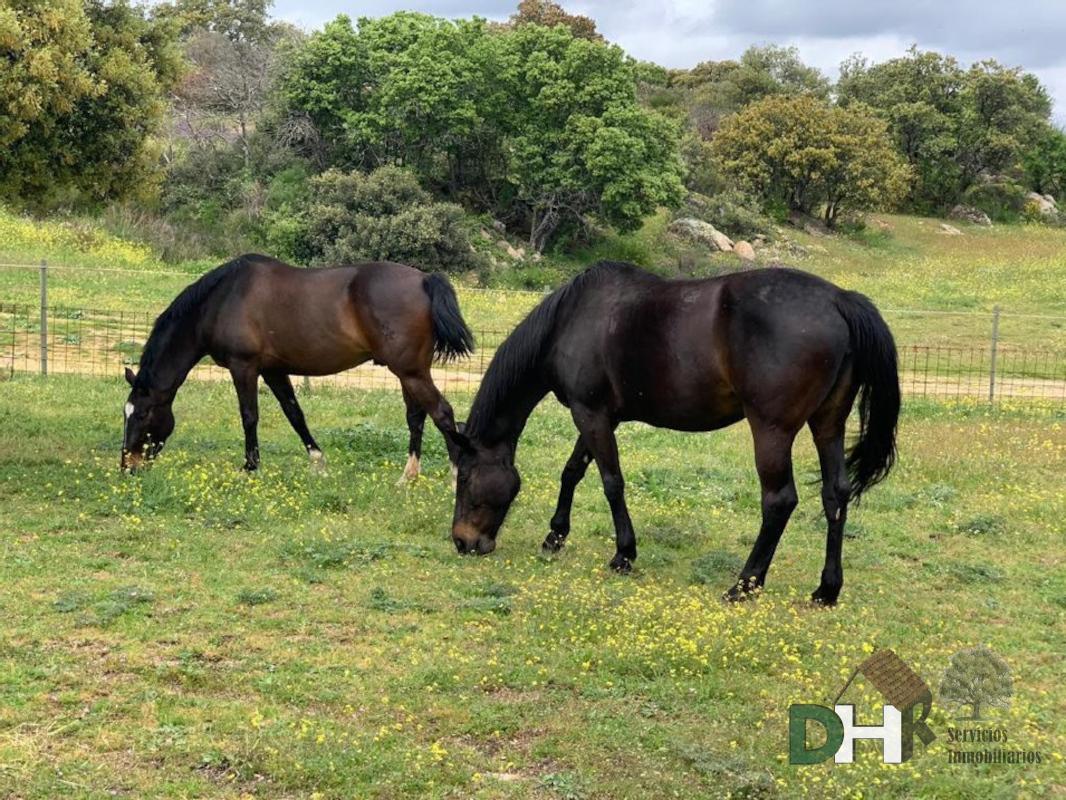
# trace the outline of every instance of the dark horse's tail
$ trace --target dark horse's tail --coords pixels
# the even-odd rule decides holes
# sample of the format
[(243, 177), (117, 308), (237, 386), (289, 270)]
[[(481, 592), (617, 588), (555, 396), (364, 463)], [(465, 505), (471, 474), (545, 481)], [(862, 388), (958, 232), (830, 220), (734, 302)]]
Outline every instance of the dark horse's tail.
[(430, 274), (423, 279), (423, 287), (430, 300), (430, 309), (434, 341), (434, 352), (438, 361), (443, 362), (471, 354), (474, 349), (474, 337), (462, 316), (454, 289), (445, 276), (438, 274)]
[(847, 454), (846, 464), (851, 485), (851, 498), (857, 501), (864, 492), (887, 477), (896, 459), (896, 428), (901, 404), (896, 349), (892, 335), (886, 323), (871, 301), (859, 293), (847, 291), (841, 294), (836, 304), (849, 328), (855, 375), (859, 385), (859, 436)]

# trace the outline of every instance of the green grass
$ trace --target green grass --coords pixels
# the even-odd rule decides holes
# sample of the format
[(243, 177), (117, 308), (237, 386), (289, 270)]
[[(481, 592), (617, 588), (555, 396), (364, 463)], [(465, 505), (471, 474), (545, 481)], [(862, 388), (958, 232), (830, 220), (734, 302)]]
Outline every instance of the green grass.
[[(991, 309), (1001, 305), (1000, 336), (1004, 347), (1066, 351), (1066, 305), (1060, 287), (1066, 247), (1066, 229), (1027, 225), (998, 225), (988, 228), (959, 223), (963, 236), (944, 236), (938, 220), (896, 215), (872, 214), (864, 231), (819, 238), (793, 229), (781, 229), (772, 247), (759, 252), (760, 263), (783, 263), (814, 272), (842, 286), (865, 292), (881, 307), (901, 344), (986, 346), (991, 334)], [(48, 287), (52, 305), (158, 313), (193, 278), (223, 259), (167, 264), (145, 246), (107, 234), (95, 222), (80, 220), (34, 222), (0, 210), (0, 261), (33, 264), (46, 257), (53, 266)], [(664, 211), (647, 220), (643, 228), (631, 234), (613, 235), (572, 254), (555, 254), (483, 276), (457, 276), (464, 313), (474, 329), (509, 330), (535, 304), (544, 288), (556, 286), (598, 259), (634, 261), (665, 275), (710, 275), (744, 267), (733, 254), (697, 254), (667, 234), (669, 215)], [(0, 301), (37, 305), (40, 278), (35, 270), (0, 268)], [(495, 291), (470, 289), (485, 278)], [(97, 268), (88, 272), (64, 268), (72, 265)], [(499, 253), (494, 244), (478, 240), (478, 245)], [(786, 245), (798, 244), (806, 253)]]
[[(441, 438), (427, 430), (426, 477), (398, 488), (406, 441), (402, 404), (395, 394), (319, 390), (302, 401), (330, 464), (324, 474), (313, 471), (275, 404), (263, 397), (262, 473), (244, 476), (235, 398), (226, 384), (191, 383), (177, 396), (177, 432), (156, 466), (134, 478), (117, 473), (123, 385), (117, 381), (18, 378), (0, 385), (0, 797), (458, 797), (569, 798), (666, 797), (1054, 797), (1065, 790), (1066, 692), (1062, 682), (1066, 573), (1061, 524), (1066, 514), (1066, 419), (1055, 409), (908, 404), (902, 420), (900, 469), (850, 515), (842, 602), (835, 610), (814, 609), (804, 599), (817, 583), (825, 540), (812, 445), (802, 436), (795, 453), (801, 501), (780, 547), (765, 595), (737, 608), (718, 601), (755, 537), (759, 500), (748, 431), (742, 424), (711, 435), (678, 434), (635, 425), (622, 428), (619, 441), (641, 554), (633, 575), (619, 578), (603, 568), (613, 551), (610, 518), (595, 474), (577, 490), (572, 540), (550, 561), (538, 555), (573, 432), (565, 411), (550, 399), (535, 413), (517, 456), (525, 483), (493, 556), (460, 559), (447, 537), (452, 500)], [(937, 701), (931, 721), (939, 739), (906, 766), (883, 767), (873, 747), (860, 746), (855, 766), (789, 767), (786, 752), (788, 704), (829, 699), (873, 647), (892, 648), (936, 689), (952, 653), (986, 642), (1011, 665), (1015, 694), (1010, 710), (990, 710), (987, 725), (1006, 728), (1014, 745), (1043, 753), (1042, 765), (948, 765), (946, 727), (961, 724), (955, 709)], [(848, 694), (871, 725), (873, 693), (861, 680)]]

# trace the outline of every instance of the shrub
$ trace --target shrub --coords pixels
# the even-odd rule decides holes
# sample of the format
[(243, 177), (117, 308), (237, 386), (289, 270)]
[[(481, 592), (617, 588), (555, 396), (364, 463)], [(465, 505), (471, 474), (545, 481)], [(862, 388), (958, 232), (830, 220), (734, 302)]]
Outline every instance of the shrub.
[(689, 195), (679, 216), (695, 217), (711, 224), (734, 239), (749, 239), (759, 235), (770, 235), (772, 228), (769, 219), (760, 212), (758, 202), (748, 195), (738, 189), (729, 188), (710, 196), (694, 193)]
[(1015, 222), (1022, 214), (1027, 200), (1027, 191), (1025, 187), (1008, 178), (998, 176), (975, 184), (965, 191), (961, 199), (964, 204), (973, 206), (985, 212), (994, 222)]
[(346, 263), (369, 260), (392, 260), (428, 269), (462, 269), (476, 267), (476, 261), (464, 223), (463, 210), (455, 204), (436, 202), (411, 173), (389, 165), (369, 173), (330, 171), (311, 179), (307, 197), (299, 216), (298, 230), (292, 232), (297, 257), (311, 263)]

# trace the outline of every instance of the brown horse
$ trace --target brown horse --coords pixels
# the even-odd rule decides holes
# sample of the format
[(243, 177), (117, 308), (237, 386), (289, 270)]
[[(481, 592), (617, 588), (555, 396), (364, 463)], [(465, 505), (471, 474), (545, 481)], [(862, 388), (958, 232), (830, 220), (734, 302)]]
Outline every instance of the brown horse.
[[(591, 268), (545, 299), (508, 337), (493, 359), (476, 396), (465, 429), (451, 436), (461, 450), (452, 536), (459, 552), (489, 553), (521, 483), (514, 462), (518, 439), (532, 410), (549, 391), (568, 407), (580, 435), (562, 475), (557, 507), (543, 548), (552, 552), (561, 548), (569, 532), (572, 497), (591, 460), (597, 463), (617, 534), (613, 569), (628, 572), (637, 554), (614, 432), (620, 422), (631, 420), (684, 431), (711, 431), (747, 418), (753, 433), (756, 466), (762, 489), (762, 525), (750, 555), (729, 595), (736, 599), (763, 584), (776, 547), (797, 501), (791, 458), (793, 439), (805, 424), (812, 432), (821, 465), (823, 507), (828, 527), (825, 567), (813, 600), (832, 605), (843, 584), (841, 553), (847, 505), (888, 474), (895, 457), (895, 433), (900, 404), (896, 351), (890, 331), (870, 300), (806, 273), (785, 269), (763, 269), (702, 280), (664, 280), (630, 265), (604, 263)], [(859, 436), (849, 452), (845, 453), (845, 424), (857, 395), (859, 399)]]
[(289, 375), (332, 375), (370, 360), (386, 366), (400, 379), (411, 439), (404, 478), (418, 475), (424, 422), (427, 412), (445, 437), (453, 464), (456, 454), (447, 434), (455, 429), (452, 409), (431, 380), (430, 362), (460, 357), (473, 351), (473, 336), (463, 320), (453, 288), (445, 277), (399, 264), (383, 262), (319, 269), (299, 269), (262, 255), (244, 255), (213, 270), (182, 291), (156, 321), (141, 357), (138, 373), (125, 369), (131, 389), (126, 405), (121, 467), (133, 469), (159, 452), (174, 428), (172, 400), (194, 365), (206, 355), (230, 370), (237, 393), (245, 438), (245, 470), (255, 470), (259, 466), (257, 387), (259, 375), (266, 381), (314, 462), (321, 461), (322, 453), (308, 429)]

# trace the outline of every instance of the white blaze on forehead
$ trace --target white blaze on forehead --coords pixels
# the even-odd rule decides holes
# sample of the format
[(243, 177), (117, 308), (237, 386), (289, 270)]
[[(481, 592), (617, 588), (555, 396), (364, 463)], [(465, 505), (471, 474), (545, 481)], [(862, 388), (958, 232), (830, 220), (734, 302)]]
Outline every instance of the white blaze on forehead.
[(134, 411), (134, 406), (132, 402), (126, 402), (124, 409), (124, 416), (127, 421)]

